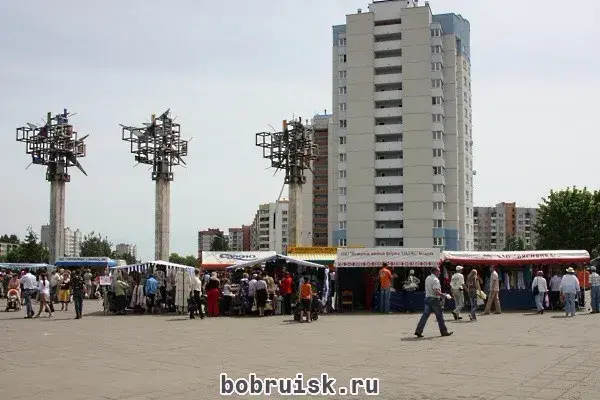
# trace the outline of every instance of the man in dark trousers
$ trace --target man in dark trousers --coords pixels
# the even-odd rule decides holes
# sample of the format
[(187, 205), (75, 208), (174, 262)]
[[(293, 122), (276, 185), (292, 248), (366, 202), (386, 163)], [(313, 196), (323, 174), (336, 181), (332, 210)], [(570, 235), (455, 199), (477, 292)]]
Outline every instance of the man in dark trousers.
[(75, 319), (82, 319), (82, 314), (83, 300), (85, 296), (85, 292), (86, 288), (85, 280), (83, 276), (81, 271), (76, 271), (73, 276), (71, 282), (76, 315)]
[(425, 308), (422, 316), (416, 328), (415, 335), (420, 338), (423, 337), (423, 332), (428, 319), (432, 312), (435, 313), (437, 320), (441, 336), (450, 336), (454, 332), (449, 332), (446, 327), (441, 306), (441, 297), (451, 298), (450, 296), (443, 293), (441, 289), (441, 285), (438, 278), (440, 274), (440, 269), (435, 267), (425, 281)]

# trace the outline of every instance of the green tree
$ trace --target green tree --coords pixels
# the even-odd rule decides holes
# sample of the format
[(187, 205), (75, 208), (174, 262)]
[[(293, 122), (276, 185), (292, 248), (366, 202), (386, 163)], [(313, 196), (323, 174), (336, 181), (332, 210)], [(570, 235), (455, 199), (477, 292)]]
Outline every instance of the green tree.
[(524, 241), (522, 237), (516, 236), (508, 236), (505, 243), (504, 251), (522, 251), (526, 250), (525, 242)]
[(49, 263), (49, 253), (47, 248), (38, 242), (38, 238), (34, 231), (29, 227), (24, 241), (20, 243), (18, 248), (10, 252), (6, 256), (6, 261), (10, 263)]
[(540, 204), (534, 229), (538, 237), (537, 242), (537, 248), (542, 250), (553, 249), (587, 250), (592, 256), (596, 255), (600, 247), (600, 191), (590, 191), (586, 188), (580, 189), (574, 187), (558, 191), (551, 191), (548, 197), (542, 199)]
[(177, 253), (172, 253), (169, 257), (169, 262), (194, 267), (198, 267), (198, 259), (192, 255), (186, 256), (185, 257), (181, 256)]
[(19, 244), (20, 242), (20, 240), (17, 235), (13, 234), (9, 235), (3, 234), (5, 235), (0, 236), (0, 243)]
[(103, 237), (102, 235), (92, 232), (86, 236), (80, 245), (80, 257), (112, 257), (113, 255), (112, 244), (107, 237)]
[(229, 243), (222, 232), (219, 232), (213, 239), (212, 241), (210, 250), (213, 251), (228, 251), (229, 249)]

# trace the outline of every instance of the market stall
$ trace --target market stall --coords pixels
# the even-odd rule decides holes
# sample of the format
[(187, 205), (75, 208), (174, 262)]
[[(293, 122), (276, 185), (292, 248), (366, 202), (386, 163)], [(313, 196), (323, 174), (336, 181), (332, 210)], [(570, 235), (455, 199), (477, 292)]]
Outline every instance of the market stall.
[[(384, 262), (395, 276), (390, 297), (390, 310), (395, 311), (402, 311), (408, 308), (421, 309), (424, 303), (423, 282), (429, 272), (429, 268), (437, 266), (440, 260), (440, 250), (436, 248), (426, 249), (419, 249), (384, 247), (378, 248), (338, 248), (335, 264), (337, 273), (336, 286), (336, 293), (340, 294), (336, 300), (337, 308), (341, 309), (344, 296), (351, 298), (352, 309), (379, 310), (379, 297), (378, 288), (379, 282), (378, 273)], [(411, 269), (415, 271), (415, 275), (422, 282), (416, 290), (410, 291), (403, 290), (403, 284)]]
[(31, 271), (35, 271), (41, 269), (45, 269), (49, 271), (54, 267), (50, 264), (42, 263), (0, 263), (0, 268), (14, 270), (22, 270), (28, 267)]
[(442, 252), (442, 266), (454, 272), (456, 266), (461, 264), (464, 268), (463, 272), (466, 277), (472, 268), (476, 268), (484, 281), (483, 290), (489, 292), (490, 267), (495, 266), (500, 279), (500, 298), (502, 309), (524, 310), (533, 308), (535, 304), (531, 285), (536, 272), (540, 270), (544, 272), (544, 276), (548, 281), (556, 272), (561, 274), (570, 266), (579, 271), (582, 276), (582, 285), (586, 285), (584, 267), (590, 264), (590, 254), (584, 250), (550, 250), (546, 251), (508, 251), (486, 252)]
[(337, 247), (291, 247), (287, 249), (287, 255), (296, 259), (307, 261), (327, 266), (333, 265), (336, 259), (337, 255)]
[(242, 264), (253, 263), (259, 264), (277, 255), (275, 251), (243, 251), (239, 252), (225, 251), (202, 251), (202, 259), (201, 268), (206, 271), (218, 271), (226, 269), (231, 266)]
[[(174, 305), (179, 313), (185, 313), (187, 309), (187, 300), (191, 289), (190, 282), (194, 275), (194, 267), (173, 263), (166, 261), (157, 260), (144, 263), (121, 266), (115, 266), (110, 268), (114, 283), (114, 272), (119, 272), (126, 274), (133, 272), (144, 274), (150, 271), (154, 271), (158, 267), (164, 267), (167, 282), (171, 282), (174, 287)], [(134, 296), (139, 299), (142, 295), (138, 288), (138, 293), (134, 293)]]
[(117, 261), (114, 260), (107, 257), (59, 257), (55, 263), (56, 267), (68, 269), (86, 268), (93, 269), (104, 269), (117, 266)]

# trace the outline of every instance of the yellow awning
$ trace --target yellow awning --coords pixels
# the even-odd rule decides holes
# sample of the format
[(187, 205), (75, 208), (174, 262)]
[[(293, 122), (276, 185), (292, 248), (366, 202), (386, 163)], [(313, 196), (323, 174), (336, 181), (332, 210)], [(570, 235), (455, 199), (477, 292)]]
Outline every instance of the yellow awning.
[(334, 262), (336, 258), (336, 254), (311, 253), (305, 253), (301, 254), (287, 254), (291, 257), (302, 260), (306, 261), (317, 262)]

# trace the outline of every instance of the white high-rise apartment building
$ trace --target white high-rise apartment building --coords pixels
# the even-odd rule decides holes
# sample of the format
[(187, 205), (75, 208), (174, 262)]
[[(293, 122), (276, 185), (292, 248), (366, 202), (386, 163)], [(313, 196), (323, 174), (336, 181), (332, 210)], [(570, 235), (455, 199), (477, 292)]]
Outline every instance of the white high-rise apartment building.
[(470, 26), (468, 21), (455, 14), (433, 15), (428, 3), (422, 4), (414, 0), (376, 1), (369, 5), (369, 11), (346, 15), (346, 25), (333, 26), (333, 134), (329, 136), (329, 199), (328, 222), (331, 233), (329, 244), (343, 246), (402, 246), (414, 248), (438, 247), (449, 250), (473, 250), (473, 185), (470, 58)]
[(137, 246), (132, 244), (121, 243), (116, 245), (116, 253), (119, 254), (128, 254), (130, 255), (137, 260)]
[(281, 200), (272, 203), (260, 204), (256, 213), (251, 228), (251, 249), (261, 251), (276, 251), (279, 255), (287, 252), (289, 226), (288, 228), (288, 216), (289, 204), (288, 200)]
[[(65, 244), (64, 247), (65, 254), (58, 256), (73, 257), (80, 257), (80, 246), (83, 240), (83, 236), (80, 230), (74, 230), (68, 227), (66, 227), (64, 231)], [(40, 243), (48, 247), (50, 240), (50, 225), (42, 225), (40, 235)]]

